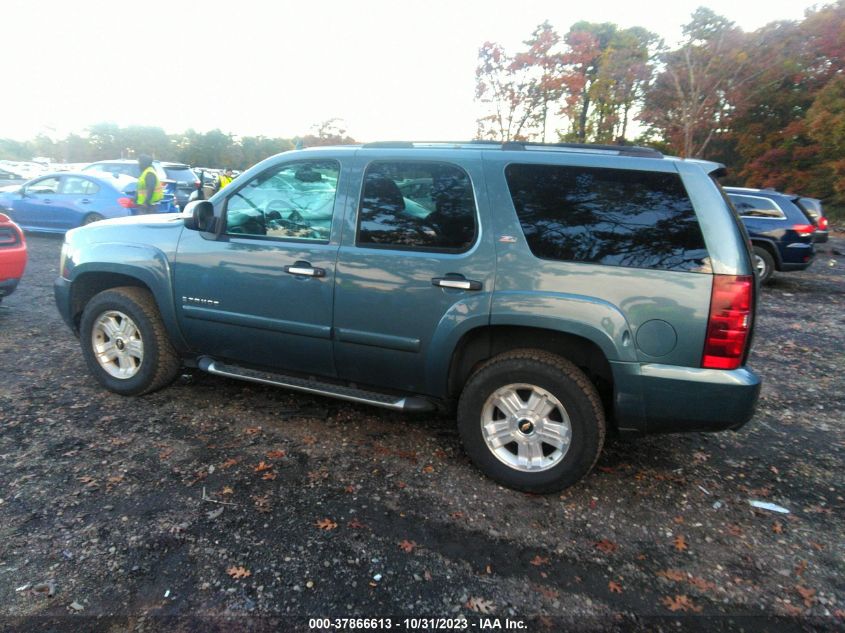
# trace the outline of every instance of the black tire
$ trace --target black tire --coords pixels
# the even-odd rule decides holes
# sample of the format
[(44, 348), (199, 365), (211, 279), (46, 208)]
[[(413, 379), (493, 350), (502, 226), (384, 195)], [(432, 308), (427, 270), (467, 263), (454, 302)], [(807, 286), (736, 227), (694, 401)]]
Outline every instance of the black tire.
[[(181, 365), (180, 360), (169, 339), (156, 304), (151, 294), (145, 289), (134, 287), (118, 287), (101, 292), (92, 298), (85, 307), (80, 324), (80, 340), (83, 353), (89, 369), (103, 386), (118, 394), (132, 396), (149, 393), (168, 385), (176, 376)], [(126, 378), (115, 377), (105, 370), (97, 358), (92, 337), (95, 324), (101, 316), (113, 310), (125, 314), (136, 326), (143, 344), (143, 354), (135, 374)]]
[[(595, 464), (602, 449), (606, 431), (605, 415), (597, 390), (582, 371), (568, 360), (545, 351), (533, 349), (521, 349), (501, 354), (484, 363), (467, 381), (460, 398), (458, 408), (458, 428), (465, 450), (474, 463), (489, 477), (510, 488), (535, 493), (548, 493), (558, 491), (574, 484), (586, 475)], [(482, 414), (486, 401), (499, 389), (515, 383), (534, 385), (554, 396), (565, 409), (571, 425), (571, 441), (561, 460), (547, 470), (528, 472), (510, 466), (497, 457), (485, 440), (482, 430)]]
[(753, 246), (755, 275), (757, 274), (761, 283), (767, 283), (772, 277), (775, 267), (775, 260), (766, 248), (759, 246)]
[(95, 213), (90, 213), (85, 216), (82, 222), (81, 226), (85, 226), (105, 219), (101, 214)]

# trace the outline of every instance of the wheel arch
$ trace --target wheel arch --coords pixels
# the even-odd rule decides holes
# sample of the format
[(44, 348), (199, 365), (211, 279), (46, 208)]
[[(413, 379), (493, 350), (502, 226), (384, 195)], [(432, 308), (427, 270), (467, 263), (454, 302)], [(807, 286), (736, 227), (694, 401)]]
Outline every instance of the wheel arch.
[(769, 240), (756, 238), (751, 238), (752, 246), (757, 246), (766, 250), (772, 257), (774, 261), (776, 270), (780, 271), (782, 262), (780, 252), (773, 242)]
[(479, 365), (500, 354), (517, 349), (539, 349), (567, 359), (583, 370), (599, 391), (606, 411), (612, 412), (613, 384), (613, 373), (608, 357), (596, 342), (586, 337), (569, 332), (545, 328), (514, 325), (489, 325), (470, 330), (463, 335), (455, 347), (449, 364), (447, 394), (449, 400), (454, 402), (470, 376)]

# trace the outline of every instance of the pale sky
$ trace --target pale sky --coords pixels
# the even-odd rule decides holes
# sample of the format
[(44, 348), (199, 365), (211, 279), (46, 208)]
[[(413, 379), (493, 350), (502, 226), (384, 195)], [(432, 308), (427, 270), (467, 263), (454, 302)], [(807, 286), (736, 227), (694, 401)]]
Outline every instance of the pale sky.
[(159, 126), (172, 133), (192, 128), (203, 132), (215, 128), (238, 135), (292, 136), (306, 134), (315, 123), (335, 117), (343, 119), (349, 134), (359, 140), (460, 140), (474, 137), (478, 112), (474, 94), (477, 49), (486, 40), (498, 41), (513, 53), (539, 23), (547, 19), (563, 35), (575, 21), (614, 22), (623, 28), (638, 25), (654, 31), (671, 43), (680, 39), (680, 28), (697, 6), (705, 5), (749, 31), (775, 20), (798, 20), (813, 3), (807, 0), (681, 0), (659, 1), (483, 0), (421, 1), (383, 0), (264, 0), (194, 1), (4, 0), (0, 9), (3, 25), (0, 58), (4, 81), (0, 119), (0, 137), (27, 139), (42, 131), (53, 137), (78, 132), (97, 122)]

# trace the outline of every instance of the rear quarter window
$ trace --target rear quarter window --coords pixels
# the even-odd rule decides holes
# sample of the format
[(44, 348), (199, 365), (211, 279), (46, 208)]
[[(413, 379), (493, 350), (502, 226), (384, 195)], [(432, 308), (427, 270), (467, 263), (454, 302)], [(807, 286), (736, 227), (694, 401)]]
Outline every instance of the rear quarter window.
[(706, 271), (708, 254), (694, 209), (678, 174), (630, 170), (533, 164), (511, 164), (506, 168), (505, 175), (515, 209), (530, 249), (535, 256), (544, 259), (627, 267), (682, 271)]

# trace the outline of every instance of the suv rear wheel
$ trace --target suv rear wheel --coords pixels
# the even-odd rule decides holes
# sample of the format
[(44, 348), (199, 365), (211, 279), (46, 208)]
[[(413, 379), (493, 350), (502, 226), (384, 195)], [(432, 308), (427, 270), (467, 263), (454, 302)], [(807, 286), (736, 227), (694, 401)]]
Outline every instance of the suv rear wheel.
[(110, 390), (123, 395), (139, 395), (156, 390), (168, 384), (175, 378), (181, 363), (169, 340), (153, 297), (147, 290), (134, 287), (120, 287), (101, 292), (88, 302), (84, 310), (80, 325), (80, 338), (83, 354), (89, 369), (100, 383)]
[(574, 484), (590, 471), (602, 449), (605, 433), (605, 417), (597, 390), (580, 369), (566, 359), (540, 350), (524, 349), (502, 354), (486, 362), (467, 381), (458, 405), (458, 427), (465, 449), (472, 460), (485, 474), (511, 488), (536, 493), (554, 492)]

